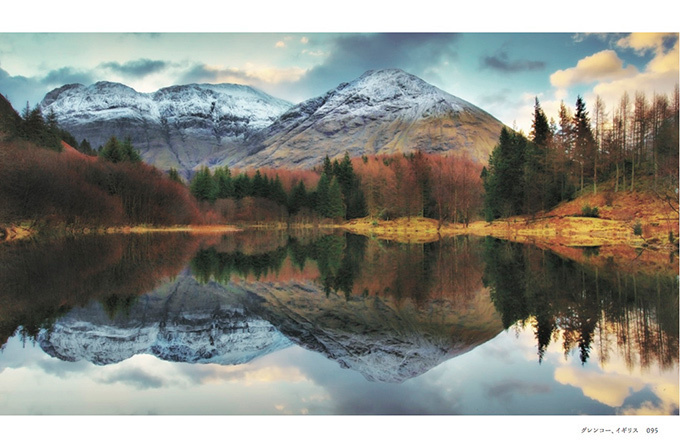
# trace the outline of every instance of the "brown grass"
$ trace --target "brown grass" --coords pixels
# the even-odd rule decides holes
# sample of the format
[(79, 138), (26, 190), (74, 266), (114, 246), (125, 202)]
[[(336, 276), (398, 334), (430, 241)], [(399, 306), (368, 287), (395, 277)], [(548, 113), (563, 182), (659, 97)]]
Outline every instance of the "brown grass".
[[(612, 195), (607, 199), (605, 193), (585, 194), (550, 211), (538, 213), (534, 216), (516, 216), (491, 222), (477, 221), (465, 226), (461, 224), (446, 224), (439, 229), (437, 220), (422, 218), (402, 218), (392, 221), (378, 221), (367, 218), (352, 221), (340, 226), (349, 232), (404, 242), (422, 242), (433, 241), (445, 236), (466, 235), (491, 236), (522, 243), (531, 243), (563, 253), (565, 248), (577, 248), (610, 246), (608, 257), (640, 258), (640, 250), (663, 252), (662, 258), (668, 259), (668, 252), (675, 252), (678, 248), (678, 213), (664, 200), (652, 193), (625, 192)], [(598, 208), (599, 218), (581, 216), (584, 205)], [(642, 235), (635, 235), (634, 227), (639, 223), (642, 228)], [(675, 241), (669, 240), (671, 232)], [(615, 245), (620, 249), (612, 250)]]

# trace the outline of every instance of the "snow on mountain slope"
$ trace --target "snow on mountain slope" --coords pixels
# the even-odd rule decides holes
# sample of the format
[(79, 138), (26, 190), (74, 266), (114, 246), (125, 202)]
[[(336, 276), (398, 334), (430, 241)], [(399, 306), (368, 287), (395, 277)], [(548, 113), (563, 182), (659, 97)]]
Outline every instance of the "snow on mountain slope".
[(270, 96), (256, 89), (246, 86), (230, 84), (196, 84), (168, 87), (152, 93), (141, 93), (122, 84), (107, 82), (99, 82), (88, 87), (78, 84), (67, 85), (49, 92), (41, 103), (44, 114), (54, 112), (60, 125), (74, 135), (78, 140), (87, 139), (94, 148), (102, 145), (113, 135), (121, 139), (129, 137), (140, 151), (144, 160), (163, 169), (172, 167), (179, 168), (187, 173), (216, 151), (222, 151), (228, 160), (239, 158), (244, 151), (243, 142), (247, 136), (267, 126), (292, 105), (287, 102)]
[(214, 166), (225, 165), (245, 168), (272, 167), (309, 168), (320, 164), (327, 155), (332, 158), (341, 156), (347, 151), (352, 156), (420, 151), (442, 153), (465, 152), (478, 161), (486, 161), (499, 137), (502, 123), (481, 109), (399, 69), (371, 71), (320, 96), (294, 106), (247, 86), (228, 84), (196, 84), (167, 87), (153, 93), (140, 93), (121, 84), (102, 82), (87, 87), (76, 84), (64, 86), (47, 94), (42, 104), (45, 113), (55, 112), (59, 123), (79, 140), (87, 138), (94, 147), (104, 144), (112, 134), (120, 138), (130, 137), (145, 161), (163, 169), (178, 168), (188, 175), (200, 165)]
[(399, 69), (368, 71), (351, 83), (344, 83), (324, 95), (299, 104), (288, 111), (256, 137), (257, 143), (250, 156), (237, 163), (237, 166), (282, 166), (311, 167), (321, 162), (326, 155), (332, 158), (342, 155), (346, 150), (353, 156), (414, 151), (439, 152), (464, 151), (476, 159), (485, 161), (496, 143), (502, 127), (501, 123), (483, 110)]

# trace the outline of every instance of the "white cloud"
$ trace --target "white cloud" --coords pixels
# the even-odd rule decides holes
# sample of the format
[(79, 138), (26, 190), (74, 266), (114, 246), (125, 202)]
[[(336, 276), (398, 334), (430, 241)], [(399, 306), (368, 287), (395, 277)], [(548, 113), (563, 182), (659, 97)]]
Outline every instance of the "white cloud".
[(665, 50), (663, 46), (649, 36), (644, 39), (633, 39), (627, 43), (636, 49), (653, 48), (655, 55), (647, 65), (644, 71), (633, 76), (600, 83), (593, 88), (594, 94), (601, 96), (606, 104), (614, 104), (619, 101), (624, 92), (631, 94), (638, 91), (646, 93), (649, 98), (654, 94), (671, 94), (678, 81), (679, 72), (678, 70), (680, 53), (677, 39), (672, 48)]
[[(591, 90), (581, 93), (588, 103), (593, 103), (596, 96), (600, 96), (609, 109), (619, 102), (625, 91), (632, 95), (636, 92), (644, 92), (649, 98), (656, 94), (666, 94), (671, 95), (678, 80), (679, 55), (677, 34), (649, 33), (634, 33), (617, 40), (616, 45), (623, 49), (631, 49), (641, 55), (653, 53), (652, 58), (642, 70), (625, 63), (614, 50), (604, 50), (582, 59), (573, 67), (554, 72), (549, 79), (555, 89), (555, 99), (570, 103), (571, 99), (567, 95), (571, 94), (568, 89), (577, 85), (595, 83)], [(675, 39), (674, 45), (669, 48), (670, 39)]]
[(275, 45), (276, 48), (284, 48), (286, 45), (284, 41), (277, 41)]
[(665, 39), (674, 35), (673, 34), (661, 33), (631, 33), (631, 34), (617, 41), (617, 45), (624, 48), (631, 48), (640, 53), (644, 53), (650, 49), (658, 50), (662, 47)]
[(624, 68), (623, 63), (614, 50), (604, 50), (580, 60), (575, 67), (557, 71), (550, 76), (550, 80), (552, 85), (558, 88), (567, 88), (577, 84), (584, 84), (599, 81), (605, 81), (630, 77), (636, 75), (638, 71), (635, 67), (630, 65)]

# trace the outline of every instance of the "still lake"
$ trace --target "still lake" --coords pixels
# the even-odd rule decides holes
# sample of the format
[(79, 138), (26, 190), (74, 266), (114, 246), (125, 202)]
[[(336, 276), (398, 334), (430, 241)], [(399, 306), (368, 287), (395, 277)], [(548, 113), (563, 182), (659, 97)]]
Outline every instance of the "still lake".
[(0, 248), (0, 414), (174, 414), (181, 415), (376, 414), (549, 415), (678, 414), (678, 274), (672, 269), (638, 270), (633, 262), (603, 259), (596, 248), (583, 248), (587, 262), (582, 264), (539, 248), (487, 238), (457, 237), (424, 244), (403, 244), (342, 233), (247, 231), (222, 235), (159, 234), (90, 236), (8, 245)]

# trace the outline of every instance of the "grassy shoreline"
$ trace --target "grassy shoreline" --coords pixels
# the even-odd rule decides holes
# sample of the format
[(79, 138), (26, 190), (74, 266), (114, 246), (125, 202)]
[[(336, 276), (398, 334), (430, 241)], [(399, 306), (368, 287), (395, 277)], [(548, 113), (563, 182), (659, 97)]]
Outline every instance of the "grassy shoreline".
[[(529, 216), (516, 216), (491, 222), (475, 221), (468, 225), (445, 223), (423, 217), (408, 217), (387, 221), (364, 218), (338, 223), (299, 223), (300, 228), (313, 228), (339, 229), (358, 234), (403, 242), (420, 243), (435, 241), (443, 237), (462, 235), (489, 236), (522, 243), (528, 243), (550, 248), (621, 246), (677, 253), (679, 228), (678, 213), (663, 200), (648, 193), (617, 193), (613, 199), (605, 193), (583, 195), (552, 210)], [(246, 228), (278, 229), (287, 228), (288, 223), (276, 223), (172, 226), (168, 227), (139, 226), (103, 227), (88, 229), (76, 229), (65, 227), (47, 230), (25, 225), (17, 225), (2, 229), (0, 241), (9, 242), (40, 236), (44, 233), (58, 235), (170, 232), (217, 233), (236, 232)], [(598, 217), (584, 217), (582, 211), (584, 207), (598, 207)], [(294, 222), (290, 227), (298, 228)]]

